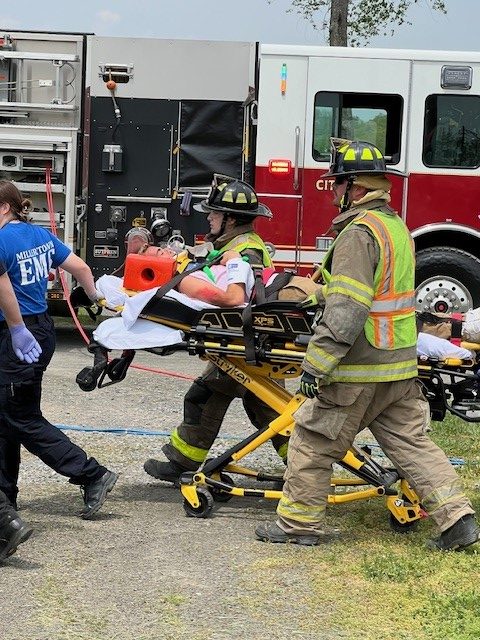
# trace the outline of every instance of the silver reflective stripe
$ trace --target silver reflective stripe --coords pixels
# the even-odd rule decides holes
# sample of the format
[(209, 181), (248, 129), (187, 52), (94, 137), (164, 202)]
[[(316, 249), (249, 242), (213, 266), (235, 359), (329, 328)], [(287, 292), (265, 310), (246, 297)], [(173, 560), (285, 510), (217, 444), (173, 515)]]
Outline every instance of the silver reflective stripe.
[(339, 359), (333, 356), (311, 342), (308, 347), (304, 358), (320, 371), (328, 373), (337, 365)]
[(299, 502), (294, 502), (285, 497), (282, 497), (277, 506), (277, 513), (279, 516), (299, 522), (310, 523), (315, 523), (323, 520), (325, 514), (326, 508), (324, 505), (314, 506), (309, 506)]
[(415, 306), (415, 298), (413, 294), (406, 297), (404, 297), (391, 300), (375, 300), (372, 302), (371, 311), (374, 312), (388, 312), (397, 311), (410, 308), (413, 310)]
[(391, 320), (387, 318), (376, 318), (375, 322), (378, 328), (378, 334), (379, 340), (378, 347), (382, 349), (388, 349), (392, 347), (389, 331), (390, 325)]

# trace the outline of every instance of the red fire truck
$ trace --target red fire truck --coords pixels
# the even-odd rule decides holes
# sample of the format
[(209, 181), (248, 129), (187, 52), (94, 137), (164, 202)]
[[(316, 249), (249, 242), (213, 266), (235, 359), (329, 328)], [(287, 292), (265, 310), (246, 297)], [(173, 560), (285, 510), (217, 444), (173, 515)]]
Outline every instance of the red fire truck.
[[(408, 174), (408, 178), (393, 180), (392, 201), (411, 229), (417, 248), (417, 306), (421, 309), (462, 311), (480, 304), (480, 210), (476, 210), (480, 184), (480, 53), (260, 45), (254, 43), (118, 38), (79, 34), (51, 34), (7, 30), (0, 40), (0, 177), (11, 179), (33, 200), (35, 223), (56, 226), (59, 235), (88, 261), (97, 276), (112, 271), (124, 260), (124, 234), (135, 224), (151, 228), (159, 242), (179, 230), (189, 243), (205, 231), (205, 220), (194, 214), (190, 204), (206, 196), (213, 172), (235, 175), (254, 183), (257, 192), (274, 213), (273, 221), (260, 223), (259, 232), (276, 247), (275, 264), (308, 272), (321, 260), (332, 239), (328, 231), (333, 215), (331, 181), (322, 177), (329, 165), (330, 137), (367, 140), (380, 147), (389, 165)], [(62, 299), (63, 294), (53, 273), (50, 299)]]
[(276, 263), (306, 268), (321, 257), (329, 242), (328, 234), (332, 213), (332, 181), (321, 177), (329, 166), (329, 137), (367, 140), (377, 145), (385, 155), (388, 165), (409, 175), (405, 180), (395, 179), (392, 192), (393, 205), (406, 221), (415, 239), (417, 255), (417, 305), (420, 309), (461, 311), (480, 304), (480, 58), (479, 53), (306, 47), (269, 45), (260, 48), (256, 153), (256, 190), (275, 213), (274, 223), (260, 229), (277, 247)]

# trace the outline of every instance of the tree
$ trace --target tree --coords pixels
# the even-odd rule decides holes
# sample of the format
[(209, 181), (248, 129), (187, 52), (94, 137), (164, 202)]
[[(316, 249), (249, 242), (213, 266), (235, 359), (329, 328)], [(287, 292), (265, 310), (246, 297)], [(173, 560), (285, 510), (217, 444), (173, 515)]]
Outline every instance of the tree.
[[(413, 4), (418, 4), (419, 0), (291, 0), (291, 11), (296, 11), (312, 24), (315, 29), (328, 30), (328, 41), (331, 46), (356, 46), (368, 43), (370, 38), (380, 35), (392, 35), (396, 26), (404, 24), (411, 24), (407, 17), (410, 8)], [(424, 0), (431, 9), (446, 14), (446, 0)]]

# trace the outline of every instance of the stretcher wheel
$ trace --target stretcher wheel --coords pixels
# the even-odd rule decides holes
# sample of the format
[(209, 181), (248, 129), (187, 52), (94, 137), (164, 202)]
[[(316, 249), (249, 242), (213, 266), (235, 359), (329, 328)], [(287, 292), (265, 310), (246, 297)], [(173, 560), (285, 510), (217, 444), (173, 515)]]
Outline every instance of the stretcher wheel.
[(197, 494), (199, 502), (200, 503), (198, 507), (194, 507), (185, 499), (183, 503), (183, 506), (187, 516), (191, 517), (200, 518), (208, 518), (213, 508), (214, 502), (213, 498), (210, 492), (206, 489), (202, 487), (197, 487)]
[(415, 520), (413, 521), (402, 523), (397, 520), (392, 513), (389, 514), (389, 520), (390, 528), (396, 533), (406, 534), (414, 532), (417, 529), (419, 520)]
[[(215, 502), (219, 502), (224, 503), (228, 502), (233, 496), (233, 495), (212, 486), (209, 488), (213, 498)], [(220, 481), (232, 487), (236, 486), (233, 480), (228, 474), (221, 472), (220, 475)]]

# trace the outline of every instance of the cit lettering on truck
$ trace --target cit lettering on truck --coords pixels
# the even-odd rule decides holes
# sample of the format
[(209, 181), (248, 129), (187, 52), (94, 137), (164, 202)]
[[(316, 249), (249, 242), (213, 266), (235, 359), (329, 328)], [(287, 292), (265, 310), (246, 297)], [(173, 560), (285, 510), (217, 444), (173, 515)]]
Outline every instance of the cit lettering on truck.
[(332, 178), (328, 178), (326, 179), (320, 179), (316, 181), (316, 189), (320, 191), (330, 191), (333, 189), (334, 179)]

